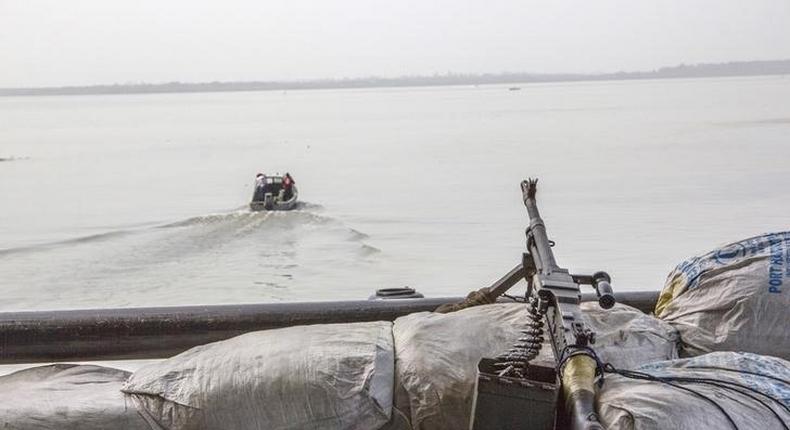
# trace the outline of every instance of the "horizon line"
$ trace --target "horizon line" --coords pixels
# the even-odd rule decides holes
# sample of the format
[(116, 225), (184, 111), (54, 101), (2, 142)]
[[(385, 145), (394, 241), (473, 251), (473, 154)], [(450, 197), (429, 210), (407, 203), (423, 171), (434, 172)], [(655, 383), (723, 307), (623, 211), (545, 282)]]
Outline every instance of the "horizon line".
[[(599, 80), (630, 80), (634, 79), (735, 76), (790, 74), (790, 59), (774, 60), (740, 60), (712, 63), (682, 63), (671, 66), (664, 66), (651, 70), (582, 73), (570, 72), (547, 73), (543, 72), (487, 72), (479, 73), (449, 72), (426, 75), (401, 75), (396, 77), (375, 75), (335, 78), (316, 78), (293, 80), (263, 80), (187, 82), (179, 81), (155, 82), (135, 82), (103, 84), (19, 87), (0, 87), (0, 96), (31, 95), (137, 94), (143, 93), (248, 91), (317, 89), (369, 88), (379, 86), (388, 87), (504, 84), (509, 83), (530, 83)], [(761, 70), (759, 66), (768, 66), (768, 70)]]

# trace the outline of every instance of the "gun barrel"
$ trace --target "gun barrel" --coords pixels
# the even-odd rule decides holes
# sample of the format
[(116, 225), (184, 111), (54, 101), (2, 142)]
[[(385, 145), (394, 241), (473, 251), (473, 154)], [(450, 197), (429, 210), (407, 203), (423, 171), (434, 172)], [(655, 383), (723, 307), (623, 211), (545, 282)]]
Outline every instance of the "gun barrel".
[(537, 184), (537, 179), (530, 179), (522, 182), (521, 186), (524, 203), (527, 209), (530, 220), (530, 230), (532, 239), (528, 245), (531, 251), (536, 257), (540, 264), (539, 271), (544, 271), (548, 274), (559, 268), (556, 262), (547, 234), (545, 225), (541, 217), (538, 209), (536, 200)]

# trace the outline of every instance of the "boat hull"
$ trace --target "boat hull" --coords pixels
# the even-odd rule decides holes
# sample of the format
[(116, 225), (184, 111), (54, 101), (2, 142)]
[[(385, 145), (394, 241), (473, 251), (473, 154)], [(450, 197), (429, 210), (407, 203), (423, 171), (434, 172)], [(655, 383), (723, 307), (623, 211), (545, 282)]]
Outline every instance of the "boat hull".
[(293, 195), (289, 200), (281, 201), (276, 198), (272, 198), (261, 201), (251, 201), (249, 206), (252, 211), (285, 211), (295, 209), (298, 202), (298, 191), (296, 187), (293, 187)]

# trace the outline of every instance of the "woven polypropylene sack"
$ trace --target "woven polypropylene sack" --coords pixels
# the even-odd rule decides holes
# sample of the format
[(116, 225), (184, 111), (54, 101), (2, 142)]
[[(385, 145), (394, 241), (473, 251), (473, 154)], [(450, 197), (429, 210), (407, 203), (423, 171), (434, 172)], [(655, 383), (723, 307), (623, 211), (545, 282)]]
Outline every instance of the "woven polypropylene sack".
[(308, 429), (377, 429), (388, 422), (392, 405), (393, 375), (393, 347), (390, 321), (365, 323), (301, 326), (249, 333), (227, 340), (197, 347), (165, 361), (142, 368), (135, 372), (124, 389), (135, 401), (153, 429), (249, 430)]
[(586, 302), (581, 305), (583, 318), (589, 328), (594, 331), (596, 340), (593, 346), (601, 361), (605, 363), (610, 363), (618, 368), (629, 369), (660, 360), (669, 360), (678, 358), (678, 344), (679, 338), (677, 330), (669, 324), (659, 319), (644, 313), (635, 308), (618, 303), (611, 309), (603, 309), (595, 302)]
[(126, 400), (120, 389), (129, 376), (129, 372), (111, 368), (91, 365), (56, 364), (25, 369), (0, 377), (0, 428), (11, 430), (101, 430), (112, 429), (135, 430), (149, 430), (148, 426), (131, 401)]
[[(661, 382), (632, 379), (617, 375), (608, 374), (597, 398), (597, 408), (602, 422), (608, 429), (627, 430), (665, 430), (688, 429), (700, 430), (743, 429), (777, 430), (786, 428), (783, 423), (790, 424), (790, 363), (778, 358), (747, 353), (715, 352), (692, 358), (654, 363), (639, 367), (638, 371), (660, 377), (678, 377), (706, 379), (708, 383), (696, 382), (673, 382), (678, 388)], [(728, 419), (725, 413), (735, 422), (734, 426)]]
[(679, 329), (682, 344), (681, 355), (692, 356), (713, 351), (740, 351), (771, 355), (790, 360), (790, 332), (787, 328), (789, 323), (790, 293), (790, 232), (784, 232), (758, 236), (724, 246), (701, 256), (692, 258), (678, 265), (669, 275), (656, 307), (656, 315)]

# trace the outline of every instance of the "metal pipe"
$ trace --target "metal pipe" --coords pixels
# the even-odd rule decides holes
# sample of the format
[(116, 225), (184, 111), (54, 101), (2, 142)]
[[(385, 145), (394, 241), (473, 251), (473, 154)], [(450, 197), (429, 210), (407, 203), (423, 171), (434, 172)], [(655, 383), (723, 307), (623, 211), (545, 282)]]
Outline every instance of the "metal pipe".
[[(14, 312), (0, 313), (0, 364), (64, 361), (137, 359), (170, 357), (194, 346), (225, 339), (247, 332), (299, 325), (391, 320), (410, 313), (432, 310), (442, 304), (463, 301), (461, 297), (441, 298), (328, 302), (313, 302), (138, 308)], [(651, 312), (658, 297), (658, 292), (618, 293), (620, 302)], [(582, 300), (597, 301), (596, 294), (585, 294)]]

